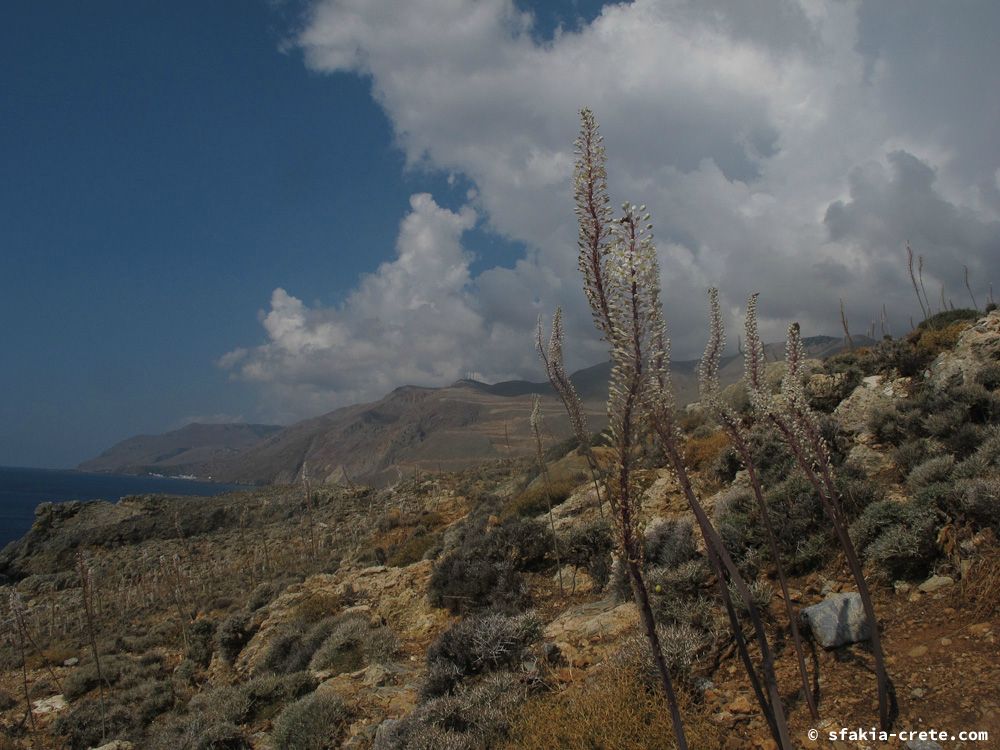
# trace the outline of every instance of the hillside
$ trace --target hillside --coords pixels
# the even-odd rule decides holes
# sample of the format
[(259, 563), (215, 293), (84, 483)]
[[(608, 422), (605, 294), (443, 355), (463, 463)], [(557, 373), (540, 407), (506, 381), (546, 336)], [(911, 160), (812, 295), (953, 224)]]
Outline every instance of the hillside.
[[(246, 428), (254, 426), (196, 425), (159, 437), (141, 436), (119, 444), (98, 458), (81, 465), (80, 469), (121, 473), (188, 473), (225, 482), (257, 484), (290, 483), (299, 478), (304, 463), (312, 477), (328, 482), (385, 484), (416, 472), (456, 471), (487, 460), (531, 455), (534, 449), (528, 421), (533, 394), (542, 396), (547, 429), (552, 437), (562, 439), (569, 435), (568, 419), (548, 384), (520, 380), (489, 384), (463, 379), (444, 388), (399, 387), (377, 402), (350, 406), (281, 429), (270, 428), (256, 440), (249, 434), (244, 444), (216, 448), (209, 444), (194, 444), (194, 439), (210, 439), (216, 427), (221, 439), (228, 434), (224, 428)], [(600, 363), (570, 375), (585, 404), (594, 431), (604, 428), (610, 363)], [(697, 400), (697, 360), (675, 361), (671, 371), (680, 406)], [(808, 356), (821, 359), (844, 349), (842, 339), (818, 335), (804, 341)], [(719, 377), (723, 386), (733, 384), (742, 376), (743, 358), (737, 354), (723, 359)], [(773, 344), (766, 346), (768, 360), (777, 361), (783, 357), (783, 345)], [(858, 338), (858, 346), (872, 342)]]
[[(0, 724), (9, 748), (94, 748), (116, 739), (115, 750), (347, 748), (381, 750), (449, 747), (484, 750), (596, 747), (618, 750), (673, 749), (671, 724), (624, 568), (613, 557), (616, 533), (579, 452), (546, 435), (547, 469), (541, 474), (532, 459), (500, 458), (455, 472), (410, 474), (382, 489), (317, 483), (308, 499), (301, 486), (277, 485), (211, 498), (134, 497), (120, 501), (40, 505), (32, 532), (0, 553), (0, 613), (13, 622), (0, 665)], [(876, 743), (895, 750), (986, 747), (999, 733), (1000, 548), (996, 508), (1000, 490), (1000, 312), (975, 320), (959, 310), (896, 340), (805, 362), (801, 383), (827, 442), (844, 515), (872, 594), (894, 698), (891, 729), (985, 732), (978, 742), (936, 744)], [(870, 630), (854, 608), (856, 586), (821, 504), (788, 448), (766, 422), (754, 422), (738, 382), (722, 394), (747, 422), (753, 453), (788, 576), (787, 600), (804, 635), (807, 667), (820, 718), (812, 718), (803, 700), (786, 605), (746, 477), (718, 425), (696, 405), (681, 419), (683, 450), (692, 485), (750, 589), (774, 654), (774, 671), (794, 747), (812, 747), (811, 728), (840, 750), (872, 748), (870, 739), (828, 739), (842, 727), (870, 729), (877, 721)], [(651, 608), (692, 748), (769, 750), (775, 746), (738, 653), (738, 642), (753, 635), (744, 612), (732, 625), (699, 532), (676, 476), (652, 455), (637, 463), (637, 523)], [(421, 424), (436, 435), (485, 423), (477, 384), (461, 383), (445, 389), (400, 389), (378, 404), (344, 409), (303, 428), (306, 434), (357, 425)], [(80, 551), (92, 572), (88, 617), (74, 563)], [(769, 361), (765, 381), (776, 389), (785, 364)], [(600, 469), (609, 468), (613, 449), (596, 447)], [(91, 654), (91, 621), (103, 679)]]
[(191, 423), (179, 429), (157, 435), (141, 435), (132, 437), (118, 443), (94, 458), (81, 463), (77, 468), (81, 471), (122, 474), (149, 474), (158, 473), (173, 476), (197, 474), (202, 477), (211, 477), (216, 464), (254, 445), (281, 430), (280, 426), (260, 424), (213, 424)]

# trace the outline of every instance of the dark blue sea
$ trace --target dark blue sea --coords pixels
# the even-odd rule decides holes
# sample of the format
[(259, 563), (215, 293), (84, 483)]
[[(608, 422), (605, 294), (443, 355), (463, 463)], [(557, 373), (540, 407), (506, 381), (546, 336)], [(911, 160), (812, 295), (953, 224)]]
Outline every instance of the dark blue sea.
[(155, 494), (210, 496), (245, 487), (240, 486), (170, 478), (125, 476), (86, 473), (70, 470), (0, 467), (0, 548), (20, 537), (30, 529), (33, 520), (35, 507), (42, 502), (51, 501), (86, 500), (101, 499), (113, 502), (128, 495)]

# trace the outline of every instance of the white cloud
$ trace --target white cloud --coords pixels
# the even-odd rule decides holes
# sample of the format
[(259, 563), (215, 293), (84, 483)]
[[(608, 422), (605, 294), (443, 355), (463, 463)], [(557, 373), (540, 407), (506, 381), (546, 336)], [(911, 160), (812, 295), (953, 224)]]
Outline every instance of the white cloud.
[(575, 365), (599, 359), (577, 278), (570, 180), (578, 108), (594, 108), (606, 138), (613, 198), (647, 203), (657, 225), (666, 305), (678, 356), (696, 356), (704, 342), (704, 287), (719, 284), (728, 308), (735, 310), (750, 290), (762, 291), (767, 336), (779, 337), (788, 319), (798, 318), (809, 332), (836, 331), (838, 299), (843, 298), (853, 321), (871, 319), (884, 298), (899, 321), (916, 307), (908, 289), (903, 250), (908, 239), (959, 301), (954, 266), (968, 263), (984, 285), (997, 270), (1000, 150), (995, 127), (1000, 97), (990, 78), (1000, 58), (992, 37), (998, 5), (985, 1), (952, 8), (935, 3), (836, 2), (831, 0), (643, 0), (606, 7), (594, 21), (541, 42), (532, 34), (531, 17), (506, 0), (318, 0), (296, 40), (310, 69), (371, 77), (373, 95), (388, 114), (409, 166), (463, 175), (475, 185), (470, 197), (488, 228), (526, 244), (527, 252), (512, 268), (492, 268), (471, 279), (459, 238), (475, 221), (470, 207), (453, 214), (419, 195), (401, 229), (398, 259), (361, 280), (351, 297), (336, 310), (311, 309), (279, 289), (264, 320), (268, 344), (223, 358), (245, 377), (272, 383), (300, 411), (374, 395), (403, 382), (441, 383), (471, 368), (488, 375), (533, 374), (530, 331), (538, 311), (566, 306)]

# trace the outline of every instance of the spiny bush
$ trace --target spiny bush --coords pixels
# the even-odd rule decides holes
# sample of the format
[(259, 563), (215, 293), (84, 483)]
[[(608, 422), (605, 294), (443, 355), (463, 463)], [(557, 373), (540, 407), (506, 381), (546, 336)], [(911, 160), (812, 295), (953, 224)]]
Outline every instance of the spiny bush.
[(229, 664), (233, 664), (252, 635), (249, 629), (250, 618), (246, 612), (238, 611), (225, 618), (219, 627), (216, 636), (217, 647), (223, 660)]
[(611, 574), (611, 555), (612, 543), (610, 526), (605, 520), (597, 520), (581, 525), (574, 525), (560, 538), (559, 546), (568, 564), (584, 569), (594, 582), (596, 590), (600, 591), (606, 586)]
[(376, 663), (389, 661), (398, 649), (398, 641), (390, 629), (384, 626), (371, 627), (367, 616), (360, 614), (346, 614), (339, 618), (327, 637), (315, 652), (309, 666), (312, 671), (331, 671), (336, 674), (355, 670), (367, 663)]
[(863, 559), (873, 564), (880, 572), (891, 580), (920, 578), (925, 575), (938, 555), (935, 539), (938, 522), (936, 509), (926, 503), (914, 501), (907, 502), (879, 501), (869, 506), (851, 527), (851, 537)]
[[(535, 614), (530, 612), (513, 616), (509, 616), (496, 611), (464, 618), (441, 634), (430, 647), (427, 654), (428, 667), (435, 672), (435, 681), (426, 683), (423, 690), (424, 696), (431, 697), (450, 691), (458, 681), (471, 675), (499, 670), (519, 664), (526, 650), (541, 634), (541, 622)], [(441, 680), (442, 674), (450, 675), (455, 681)]]
[(438, 560), (434, 567), (429, 584), (429, 596), (433, 606), (444, 607), (456, 613), (488, 607), (520, 608), (528, 597), (520, 571), (541, 569), (547, 565), (552, 542), (542, 524), (517, 518), (510, 518), (488, 529), (485, 521), (468, 523), (453, 541), (455, 548)]
[(192, 623), (188, 629), (188, 645), (186, 656), (201, 667), (207, 666), (211, 660), (213, 653), (213, 644), (216, 628), (216, 621), (206, 618), (202, 618)]
[(693, 534), (693, 525), (689, 519), (675, 520), (657, 519), (646, 528), (643, 538), (644, 546), (644, 558), (649, 566), (675, 567), (696, 557), (697, 551)]
[(331, 689), (311, 694), (285, 707), (275, 721), (271, 737), (273, 745), (284, 750), (331, 750), (337, 747), (346, 727), (350, 714), (342, 699)]
[(299, 620), (294, 620), (288, 623), (278, 635), (272, 640), (256, 673), (272, 672), (279, 674), (288, 674), (304, 670), (321, 644), (326, 640), (337, 625), (337, 617), (328, 617), (310, 626)]
[(213, 723), (227, 723), (241, 725), (260, 720), (272, 718), (285, 703), (310, 693), (316, 688), (316, 680), (307, 672), (299, 672), (287, 675), (264, 675), (240, 684), (218, 687), (196, 695), (188, 704), (188, 713), (209, 717)]
[(378, 734), (374, 746), (375, 750), (485, 750), (500, 747), (509, 737), (517, 709), (527, 697), (527, 691), (523, 683), (514, 675), (508, 672), (498, 672), (487, 675), (474, 684), (460, 686), (453, 694), (440, 696), (424, 702), (405, 718), (391, 724)]
[(907, 485), (912, 492), (932, 484), (946, 481), (954, 468), (955, 462), (954, 456), (946, 454), (940, 456), (929, 458), (911, 470), (907, 477)]
[[(679, 681), (691, 684), (695, 667), (711, 646), (711, 640), (704, 629), (694, 627), (686, 623), (658, 624), (657, 630), (666, 661), (673, 677)], [(650, 657), (648, 646), (641, 638), (634, 635), (627, 639), (612, 657), (611, 662), (615, 668), (624, 670), (638, 676), (647, 688), (654, 689), (658, 678), (655, 665)]]

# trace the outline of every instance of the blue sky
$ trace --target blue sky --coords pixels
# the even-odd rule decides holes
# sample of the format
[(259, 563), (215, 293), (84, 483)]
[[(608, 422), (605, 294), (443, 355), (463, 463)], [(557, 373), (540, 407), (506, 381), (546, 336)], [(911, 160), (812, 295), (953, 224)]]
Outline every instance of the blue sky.
[(314, 3), (220, 2), (38, 2), (13, 5), (0, 28), (0, 155), (7, 177), (0, 188), (0, 307), (6, 339), (0, 377), (0, 465), (69, 466), (130, 435), (173, 428), (192, 418), (287, 422), (379, 394), (400, 383), (443, 384), (473, 369), (489, 379), (535, 374), (529, 333), (536, 314), (566, 305), (577, 366), (599, 359), (575, 284), (569, 174), (578, 106), (592, 105), (605, 127), (615, 187), (655, 209), (665, 274), (676, 280), (667, 303), (681, 354), (697, 353), (703, 286), (718, 282), (734, 320), (748, 284), (772, 294), (773, 332), (794, 316), (824, 333), (835, 317), (815, 296), (817, 285), (846, 300), (863, 330), (869, 300), (883, 295), (904, 315), (910, 301), (895, 255), (907, 238), (926, 254), (936, 281), (961, 292), (953, 266), (968, 263), (983, 285), (996, 269), (998, 198), (997, 93), (989, 78), (999, 57), (986, 32), (996, 28), (994, 5), (969, 3), (956, 17), (938, 18), (934, 5), (832, 6), (821, 17), (791, 1), (761, 0), (750, 14), (743, 3), (545, 3), (455, 0), (325, 0)]

